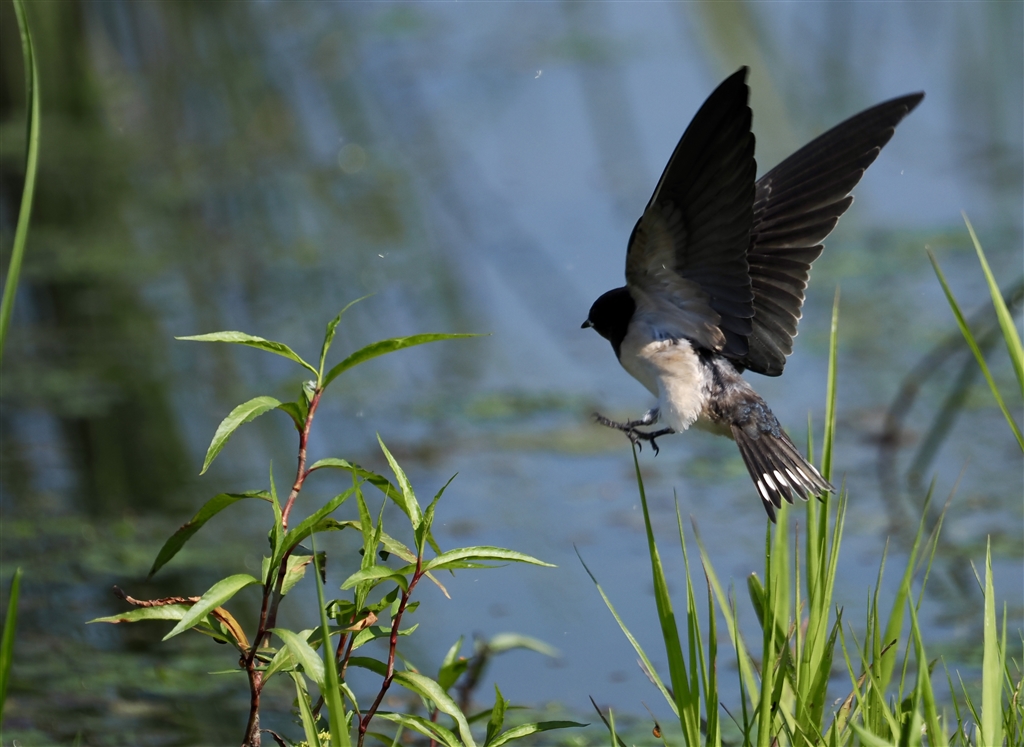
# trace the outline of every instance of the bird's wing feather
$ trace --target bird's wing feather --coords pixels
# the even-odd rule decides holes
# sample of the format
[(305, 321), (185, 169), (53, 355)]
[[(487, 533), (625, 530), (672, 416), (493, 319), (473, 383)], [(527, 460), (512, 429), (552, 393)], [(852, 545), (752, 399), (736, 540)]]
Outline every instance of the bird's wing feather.
[(923, 98), (924, 93), (916, 93), (881, 103), (844, 121), (799, 150), (757, 181), (749, 250), (747, 257), (753, 294), (753, 317), (747, 352), (735, 359), (747, 368), (766, 375), (781, 375), (796, 334), (811, 264), (822, 252), (824, 240), (853, 201), (850, 192), (893, 134), (896, 126)]
[(737, 358), (747, 355), (747, 337), (752, 332), (753, 296), (746, 257), (753, 218), (755, 164), (745, 67), (723, 82), (701, 107), (680, 140), (641, 219), (637, 223), (630, 240), (626, 268), (627, 285), (639, 311), (670, 336), (688, 337), (703, 346)]

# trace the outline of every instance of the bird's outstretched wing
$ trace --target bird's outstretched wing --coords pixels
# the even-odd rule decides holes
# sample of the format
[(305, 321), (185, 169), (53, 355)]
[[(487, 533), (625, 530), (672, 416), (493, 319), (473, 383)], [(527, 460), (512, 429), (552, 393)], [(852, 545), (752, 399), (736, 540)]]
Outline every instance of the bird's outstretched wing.
[(637, 313), (648, 315), (666, 335), (687, 337), (738, 360), (748, 354), (747, 337), (751, 334), (754, 302), (747, 257), (754, 211), (756, 165), (745, 67), (724, 81), (705, 102), (686, 129), (630, 239), (626, 267), (627, 286), (637, 305)]
[(749, 249), (747, 256), (753, 293), (753, 319), (746, 355), (735, 356), (736, 362), (753, 371), (771, 376), (781, 375), (796, 333), (811, 263), (822, 253), (824, 240), (853, 201), (850, 193), (893, 134), (896, 126), (923, 99), (924, 93), (915, 93), (878, 104), (844, 121), (793, 154), (757, 181)]

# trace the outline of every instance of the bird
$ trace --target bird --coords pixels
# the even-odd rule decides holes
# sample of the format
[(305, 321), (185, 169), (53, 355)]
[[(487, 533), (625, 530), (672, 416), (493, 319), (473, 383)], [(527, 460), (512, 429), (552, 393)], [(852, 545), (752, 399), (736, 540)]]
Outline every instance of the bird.
[[(898, 123), (923, 100), (923, 91), (882, 102), (838, 124), (756, 179), (755, 142), (745, 66), (718, 85), (686, 127), (628, 241), (624, 286), (606, 292), (594, 302), (581, 328), (591, 328), (609, 341), (622, 367), (657, 398), (657, 405), (635, 421), (617, 422), (595, 413), (597, 423), (625, 432), (634, 445), (649, 442), (657, 455), (657, 438), (695, 427), (734, 439), (771, 522), (783, 503), (836, 492), (834, 487), (803, 457), (768, 406), (741, 374), (746, 370), (772, 377), (782, 374), (800, 320), (811, 264), (823, 253), (823, 242), (853, 201), (852, 190), (892, 136)], [(660, 430), (642, 430), (660, 424)]]

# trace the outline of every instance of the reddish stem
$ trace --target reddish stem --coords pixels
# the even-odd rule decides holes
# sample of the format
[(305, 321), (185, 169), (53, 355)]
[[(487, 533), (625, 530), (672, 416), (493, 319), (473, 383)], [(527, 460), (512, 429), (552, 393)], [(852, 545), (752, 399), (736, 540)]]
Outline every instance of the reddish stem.
[(318, 388), (314, 392), (309, 404), (307, 416), (302, 430), (299, 435), (299, 444), (298, 463), (296, 477), (287, 501), (282, 511), (282, 521), (283, 529), (287, 530), (289, 516), (299, 492), (308, 473), (305, 469), (307, 454), (307, 445), (312, 422), (323, 390)]
[[(256, 669), (257, 653), (269, 637), (269, 630), (275, 626), (277, 612), (282, 596), (281, 591), (286, 573), (287, 565), (291, 552), (285, 552), (275, 580), (265, 579), (258, 629), (250, 649), (243, 661), (250, 683), (250, 712), (242, 747), (260, 747), (259, 704), (263, 684), (262, 673)], [(282, 534), (287, 531), (288, 521), (291, 510), (309, 472), (306, 470), (307, 446), (312, 422), (322, 394), (322, 389), (317, 388), (310, 400), (306, 418), (299, 435), (298, 463), (295, 479), (282, 513)]]
[(415, 571), (411, 579), (407, 590), (403, 592), (400, 604), (393, 618), (389, 642), (389, 651), (386, 675), (376, 698), (364, 717), (360, 720), (359, 727), (358, 747), (362, 747), (367, 729), (394, 678), (394, 670), (400, 623), (410, 597), (416, 585), (424, 573), (422, 569), (422, 554), (417, 559)]

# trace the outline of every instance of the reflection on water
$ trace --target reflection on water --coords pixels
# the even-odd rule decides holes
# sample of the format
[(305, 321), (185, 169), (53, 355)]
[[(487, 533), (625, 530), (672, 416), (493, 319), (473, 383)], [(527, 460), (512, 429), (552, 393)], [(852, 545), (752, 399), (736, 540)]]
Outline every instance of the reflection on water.
[[(760, 171), (845, 116), (885, 98), (924, 88), (928, 95), (870, 171), (815, 270), (800, 337), (784, 378), (755, 382), (798, 439), (808, 412), (821, 423), (829, 307), (837, 284), (842, 284), (839, 469), (852, 493), (839, 601), (859, 611), (887, 537), (897, 565), (919, 514), (920, 488), (934, 476), (942, 498), (963, 474), (949, 512), (925, 614), (935, 639), (956, 661), (977, 634), (977, 591), (969, 568), (992, 534), (998, 584), (1017, 620), (1022, 612), (1021, 457), (980, 382), (964, 387), (959, 418), (925, 473), (907, 482), (911, 457), (956, 381), (963, 359), (951, 357), (924, 384), (889, 450), (888, 483), (878, 483), (879, 435), (904, 376), (951, 330), (951, 318), (922, 251), (932, 247), (968, 310), (988, 304), (959, 216), (968, 212), (1005, 288), (1020, 278), (1022, 141), (1020, 5), (792, 3), (454, 5), (111, 3), (33, 4), (43, 68), (44, 142), (35, 221), (2, 383), (3, 576), (26, 566), (20, 645), (7, 728), (39, 738), (90, 744), (232, 742), (246, 707), (234, 682), (202, 674), (227, 665), (204, 640), (156, 645), (159, 630), (83, 628), (80, 621), (118, 609), (109, 589), (115, 582), (137, 596), (201, 592), (262, 542), (263, 517), (243, 513), (204, 530), (193, 549), (147, 585), (142, 581), (159, 541), (216, 490), (261, 487), (268, 462), (291, 464), (290, 428), (268, 416), (235, 436), (207, 478), (194, 478), (209, 436), (231, 406), (260, 393), (292, 397), (301, 379), (295, 369), (253, 351), (172, 342), (172, 335), (238, 328), (313, 352), (325, 321), (354, 297), (376, 294), (348, 312), (335, 346), (340, 353), (376, 338), (426, 331), (480, 331), (492, 336), (409, 351), (347, 373), (318, 417), (318, 449), (383, 469), (372, 435), (379, 430), (425, 492), (459, 472), (442, 505), (439, 541), (512, 546), (559, 564), (556, 570), (510, 568), (455, 578), (451, 602), (425, 594), (417, 661), (436, 664), (454, 633), (524, 632), (559, 647), (560, 661), (514, 653), (497, 663), (492, 676), (515, 701), (585, 708), (587, 695), (634, 713), (652, 693), (574, 556), (575, 543), (642, 640), (657, 641), (628, 449), (588, 421), (592, 409), (638, 414), (651, 404), (597, 337), (578, 331), (591, 299), (621, 278), (625, 240), (681, 130), (714, 84), (741, 64), (749, 64)], [(722, 574), (738, 580), (758, 566), (764, 519), (732, 445), (700, 433), (664, 440), (661, 457), (642, 456), (655, 513), (672, 543), (673, 490), (698, 523)], [(9, 247), (22, 167), (20, 70), (13, 22), (4, 24), (2, 228)], [(991, 356), (1000, 381), (1013, 376), (997, 344)], [(287, 693), (270, 719), (287, 725)]]

